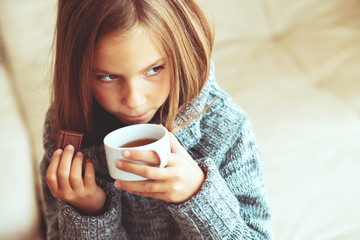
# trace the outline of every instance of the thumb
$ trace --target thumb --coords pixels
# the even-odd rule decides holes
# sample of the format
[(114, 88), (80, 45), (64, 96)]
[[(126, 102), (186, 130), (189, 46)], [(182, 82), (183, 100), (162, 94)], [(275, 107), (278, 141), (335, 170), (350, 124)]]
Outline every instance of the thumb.
[(173, 133), (169, 132), (169, 134), (171, 150), (172, 153), (179, 153), (183, 155), (187, 156), (191, 158), (189, 154), (186, 150), (179, 142)]
[(178, 152), (182, 151), (183, 147), (182, 146), (177, 139), (173, 133), (169, 132), (169, 133), (170, 142), (171, 152), (176, 153), (180, 153)]

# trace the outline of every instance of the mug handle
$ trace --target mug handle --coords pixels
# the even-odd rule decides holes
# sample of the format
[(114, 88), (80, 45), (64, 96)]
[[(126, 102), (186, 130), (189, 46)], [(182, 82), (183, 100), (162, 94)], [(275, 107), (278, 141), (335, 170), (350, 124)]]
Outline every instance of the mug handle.
[(160, 159), (160, 163), (159, 167), (162, 168), (163, 168), (167, 165), (168, 161), (167, 153), (163, 151), (154, 150), (152, 151), (156, 152)]

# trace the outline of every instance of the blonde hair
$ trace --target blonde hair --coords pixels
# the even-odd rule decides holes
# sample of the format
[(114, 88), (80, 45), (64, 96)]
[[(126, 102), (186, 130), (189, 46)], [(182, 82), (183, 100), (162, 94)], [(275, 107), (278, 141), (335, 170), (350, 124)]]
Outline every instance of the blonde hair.
[(194, 0), (108, 0), (104, 1), (98, 0), (59, 0), (55, 43), (56, 49), (54, 67), (53, 92), (53, 106), (57, 119), (57, 125), (55, 130), (64, 129), (82, 132), (94, 137), (95, 129), (93, 118), (94, 113), (91, 78), (92, 59), (97, 41), (105, 35), (115, 32), (125, 33), (137, 27), (144, 29), (148, 32), (161, 52), (167, 57), (172, 74), (171, 78), (172, 86), (168, 99), (160, 110), (160, 116), (165, 127), (171, 130), (177, 113), (191, 101), (199, 95), (208, 77), (210, 69), (210, 61), (214, 39), (213, 26), (209, 22), (204, 13)]

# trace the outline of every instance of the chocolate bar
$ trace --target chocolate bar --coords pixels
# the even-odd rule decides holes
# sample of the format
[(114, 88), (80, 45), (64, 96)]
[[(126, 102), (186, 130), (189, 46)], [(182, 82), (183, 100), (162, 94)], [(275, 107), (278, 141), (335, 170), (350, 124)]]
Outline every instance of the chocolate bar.
[(76, 152), (80, 150), (81, 146), (82, 139), (83, 135), (82, 133), (75, 132), (64, 130), (59, 130), (58, 134), (57, 135), (57, 146), (58, 150), (59, 148), (63, 149), (64, 148), (68, 145), (72, 145), (74, 147), (75, 151)]

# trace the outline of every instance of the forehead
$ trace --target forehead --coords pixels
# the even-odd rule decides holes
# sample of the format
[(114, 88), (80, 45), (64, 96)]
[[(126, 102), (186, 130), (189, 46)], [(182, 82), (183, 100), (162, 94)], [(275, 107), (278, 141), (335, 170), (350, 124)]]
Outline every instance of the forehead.
[(93, 68), (101, 68), (114, 73), (130, 71), (138, 71), (143, 70), (144, 67), (165, 57), (154, 42), (152, 37), (146, 31), (138, 30), (124, 33), (119, 32), (115, 32), (108, 34), (101, 38), (100, 38), (95, 47), (93, 63)]

